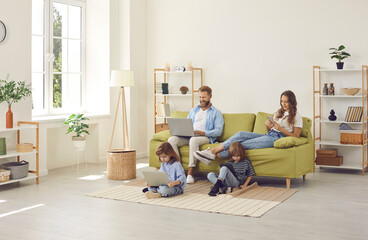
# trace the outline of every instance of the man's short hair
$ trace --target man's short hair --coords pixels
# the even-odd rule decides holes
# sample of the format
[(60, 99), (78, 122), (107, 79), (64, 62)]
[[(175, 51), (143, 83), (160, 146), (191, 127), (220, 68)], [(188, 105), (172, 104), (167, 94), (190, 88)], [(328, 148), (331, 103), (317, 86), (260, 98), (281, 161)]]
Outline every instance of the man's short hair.
[(210, 87), (206, 86), (203, 86), (199, 88), (199, 92), (206, 92), (210, 95), (212, 95), (212, 89)]

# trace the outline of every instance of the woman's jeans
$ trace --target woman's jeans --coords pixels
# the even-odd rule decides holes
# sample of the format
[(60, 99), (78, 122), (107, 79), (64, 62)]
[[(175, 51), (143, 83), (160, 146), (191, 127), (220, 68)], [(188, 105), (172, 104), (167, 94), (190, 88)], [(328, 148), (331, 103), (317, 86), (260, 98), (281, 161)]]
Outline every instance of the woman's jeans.
[(162, 185), (158, 187), (152, 187), (147, 189), (152, 192), (155, 191), (156, 191), (161, 194), (162, 197), (167, 197), (182, 194), (184, 192), (182, 188), (178, 185), (175, 186), (171, 188), (169, 186), (165, 185)]
[(237, 187), (240, 185), (239, 181), (238, 181), (230, 170), (226, 167), (221, 167), (219, 173), (220, 174), (213, 173), (215, 172), (210, 172), (207, 176), (208, 180), (212, 182), (214, 185), (217, 181), (219, 177), (220, 179), (221, 177), (223, 185), (226, 187), (233, 187), (231, 188)]
[(221, 159), (222, 158), (228, 158), (229, 156), (228, 149), (232, 143), (236, 142), (240, 142), (243, 147), (247, 150), (248, 149), (273, 148), (273, 143), (277, 140), (286, 136), (282, 133), (274, 130), (270, 130), (266, 135), (257, 133), (242, 131), (239, 132), (230, 137), (229, 139), (222, 143), (223, 146), (225, 150), (224, 150), (219, 153)]

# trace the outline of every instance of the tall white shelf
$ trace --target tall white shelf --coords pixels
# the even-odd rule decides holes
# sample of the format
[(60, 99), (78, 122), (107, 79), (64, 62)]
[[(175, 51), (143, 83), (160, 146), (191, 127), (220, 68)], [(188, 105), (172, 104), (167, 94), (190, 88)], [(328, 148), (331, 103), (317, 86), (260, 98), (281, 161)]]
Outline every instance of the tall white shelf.
[[(313, 66), (313, 125), (314, 151), (314, 160), (316, 148), (323, 148), (330, 149), (334, 148), (338, 149), (339, 155), (344, 157), (342, 166), (333, 166), (317, 165), (321, 167), (332, 168), (356, 169), (361, 170), (363, 176), (368, 164), (367, 131), (368, 100), (367, 96), (368, 92), (368, 65), (362, 65), (361, 69), (346, 69), (342, 70), (332, 69), (323, 69), (319, 66)], [(362, 130), (363, 136), (363, 145), (343, 144), (340, 143), (339, 126), (343, 123), (351, 125), (353, 128)], [(345, 122), (345, 116), (348, 106), (363, 106), (363, 114), (361, 122)], [(358, 94), (353, 96), (343, 95), (339, 89), (345, 86), (351, 86), (352, 83), (358, 86), (362, 89)], [(336, 95), (322, 95), (323, 84), (332, 82), (335, 84), (335, 91)], [(328, 118), (331, 109), (334, 109), (338, 116), (337, 121), (330, 121)], [(359, 80), (361, 72), (361, 83)]]
[[(195, 85), (199, 85), (199, 87), (203, 86), (203, 68), (195, 68), (193, 67), (192, 71), (176, 72), (170, 71), (166, 71), (163, 69), (157, 69), (159, 68), (154, 69), (154, 129), (155, 133), (164, 130), (168, 129), (167, 122), (167, 117), (158, 116), (156, 111), (159, 98), (164, 103), (169, 103), (169, 98), (171, 102), (176, 98), (185, 98), (183, 99), (189, 98), (191, 101), (191, 107), (194, 107), (194, 97), (198, 92), (198, 90), (195, 90)], [(170, 76), (175, 76), (175, 78), (179, 78), (183, 79), (186, 78), (191, 80), (190, 86), (188, 86), (189, 90), (188, 94), (174, 93), (164, 94), (160, 93), (156, 93), (156, 83), (169, 83)], [(158, 123), (158, 121), (163, 121), (163, 123)], [(196, 75), (197, 72), (199, 76)]]
[(0, 133), (11, 132), (16, 132), (17, 134), (17, 141), (18, 145), (20, 142), (21, 132), (22, 130), (31, 129), (35, 129), (35, 134), (36, 144), (37, 145), (33, 146), (33, 152), (18, 152), (14, 150), (9, 151), (8, 150), (6, 155), (0, 155), (0, 158), (4, 158), (17, 157), (17, 161), (19, 162), (21, 156), (31, 155), (35, 155), (36, 166), (36, 170), (29, 170), (29, 173), (27, 177), (19, 179), (12, 180), (5, 182), (0, 183), (0, 185), (10, 184), (13, 183), (32, 179), (36, 179), (36, 183), (39, 184), (39, 124), (38, 122), (34, 122), (18, 121), (17, 126), (12, 128), (2, 128), (0, 129)]

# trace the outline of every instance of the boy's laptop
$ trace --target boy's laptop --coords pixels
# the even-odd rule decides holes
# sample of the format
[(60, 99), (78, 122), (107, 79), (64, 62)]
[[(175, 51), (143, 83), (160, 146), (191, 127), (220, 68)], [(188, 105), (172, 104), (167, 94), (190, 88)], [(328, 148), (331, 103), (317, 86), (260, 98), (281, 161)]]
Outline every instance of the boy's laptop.
[(167, 119), (170, 133), (173, 136), (178, 136), (193, 137), (195, 136), (193, 126), (192, 119), (176, 118), (169, 118)]
[(156, 186), (167, 185), (169, 182), (168, 176), (165, 172), (149, 171), (145, 171), (141, 172), (143, 173), (145, 179), (148, 186)]

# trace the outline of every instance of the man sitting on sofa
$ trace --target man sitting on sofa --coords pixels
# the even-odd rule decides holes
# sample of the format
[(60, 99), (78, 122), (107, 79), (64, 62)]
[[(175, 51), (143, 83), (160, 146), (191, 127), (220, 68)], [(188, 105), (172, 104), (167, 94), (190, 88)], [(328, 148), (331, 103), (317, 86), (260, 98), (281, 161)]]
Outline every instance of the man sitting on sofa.
[(211, 144), (221, 135), (223, 130), (224, 120), (221, 112), (213, 106), (211, 102), (212, 94), (212, 89), (207, 86), (202, 86), (199, 90), (199, 98), (200, 104), (192, 109), (191, 110), (188, 116), (188, 118), (192, 119), (193, 125), (194, 130), (196, 137), (185, 137), (173, 136), (168, 139), (168, 141), (172, 146), (178, 156), (180, 156), (178, 147), (185, 145), (189, 145), (189, 161), (188, 170), (187, 183), (194, 183), (193, 175), (197, 160), (194, 156), (194, 152), (199, 150), (200, 145), (211, 143)]

